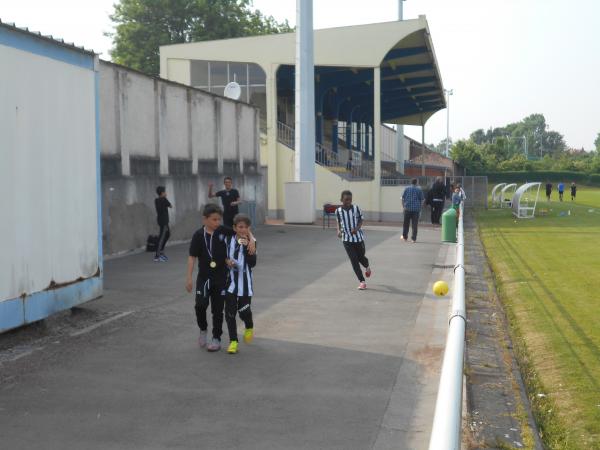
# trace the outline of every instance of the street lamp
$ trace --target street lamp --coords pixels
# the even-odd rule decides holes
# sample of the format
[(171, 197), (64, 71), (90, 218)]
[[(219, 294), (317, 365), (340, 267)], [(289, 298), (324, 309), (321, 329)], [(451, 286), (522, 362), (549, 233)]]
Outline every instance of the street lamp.
[(444, 89), (445, 94), (446, 92), (447, 98), (447, 136), (445, 150), (445, 156), (448, 157), (449, 155), (449, 123), (450, 103), (450, 96), (454, 94), (452, 89)]

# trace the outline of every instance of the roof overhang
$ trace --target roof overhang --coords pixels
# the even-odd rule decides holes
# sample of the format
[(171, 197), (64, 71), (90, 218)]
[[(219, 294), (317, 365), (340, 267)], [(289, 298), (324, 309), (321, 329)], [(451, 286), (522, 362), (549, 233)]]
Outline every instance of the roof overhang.
[[(383, 122), (416, 125), (423, 125), (435, 112), (446, 107), (442, 81), (425, 16), (419, 16), (419, 19), (315, 30), (314, 35), (314, 63), (318, 69), (316, 73), (322, 73), (329, 65), (337, 70), (341, 67), (358, 69), (379, 67), (381, 71), (381, 117)], [(295, 64), (295, 33), (279, 34), (171, 45), (160, 47), (161, 73), (162, 78), (169, 78), (169, 60), (194, 60), (231, 61), (255, 63), (261, 66), (268, 77), (274, 77), (278, 66)]]

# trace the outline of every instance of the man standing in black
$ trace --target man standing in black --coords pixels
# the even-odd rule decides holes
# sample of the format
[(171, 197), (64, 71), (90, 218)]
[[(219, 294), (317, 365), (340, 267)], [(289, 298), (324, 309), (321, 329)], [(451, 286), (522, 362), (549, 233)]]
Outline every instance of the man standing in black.
[(443, 182), (441, 177), (437, 177), (431, 189), (430, 197), (431, 199), (431, 223), (439, 225), (442, 212), (443, 212), (445, 199), (446, 195), (446, 187)]
[(231, 177), (224, 177), (224, 183), (225, 189), (217, 192), (213, 194), (213, 184), (209, 182), (209, 192), (208, 194), (209, 198), (220, 197), (223, 205), (223, 224), (231, 228), (233, 227), (233, 219), (239, 211), (238, 206), (241, 202), (239, 193), (236, 189), (232, 188), (233, 182)]
[(164, 248), (170, 236), (169, 223), (169, 215), (168, 208), (173, 207), (167, 198), (166, 190), (164, 186), (157, 186), (156, 191), (158, 196), (155, 200), (155, 207), (157, 215), (157, 222), (160, 228), (159, 235), (154, 260), (156, 262), (166, 262), (168, 259), (164, 253)]

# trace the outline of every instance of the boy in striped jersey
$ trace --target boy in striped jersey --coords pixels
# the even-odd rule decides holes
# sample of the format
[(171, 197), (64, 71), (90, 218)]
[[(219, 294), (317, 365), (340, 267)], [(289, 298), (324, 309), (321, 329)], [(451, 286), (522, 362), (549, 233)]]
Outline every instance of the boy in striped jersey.
[(247, 247), (250, 241), (250, 218), (244, 214), (237, 214), (233, 220), (233, 227), (236, 234), (228, 240), (227, 257), (227, 264), (229, 271), (225, 308), (226, 321), (230, 338), (230, 344), (228, 348), (228, 354), (236, 354), (238, 350), (238, 342), (236, 316), (238, 313), (245, 325), (244, 342), (249, 344), (253, 338), (253, 324), (251, 308), (251, 302), (253, 294), (253, 285), (252, 270), (256, 264), (256, 254), (249, 254)]
[(359, 282), (358, 290), (362, 290), (366, 289), (366, 283), (360, 265), (362, 264), (366, 270), (364, 276), (371, 277), (371, 270), (369, 266), (369, 262), (365, 254), (364, 234), (361, 228), (363, 220), (362, 213), (358, 205), (352, 205), (352, 193), (348, 190), (344, 190), (341, 195), (342, 206), (338, 207), (336, 211), (336, 221), (338, 237), (342, 238), (343, 244)]

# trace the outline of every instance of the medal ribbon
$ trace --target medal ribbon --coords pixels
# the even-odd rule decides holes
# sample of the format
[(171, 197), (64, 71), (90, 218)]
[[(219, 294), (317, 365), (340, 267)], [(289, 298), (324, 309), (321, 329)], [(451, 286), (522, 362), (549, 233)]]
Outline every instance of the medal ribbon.
[(214, 261), (212, 251), (212, 242), (214, 234), (214, 231), (210, 236), (210, 245), (207, 241), (206, 236), (207, 234), (205, 229), (204, 232), (204, 239), (206, 248), (211, 260), (211, 263), (215, 262)]

